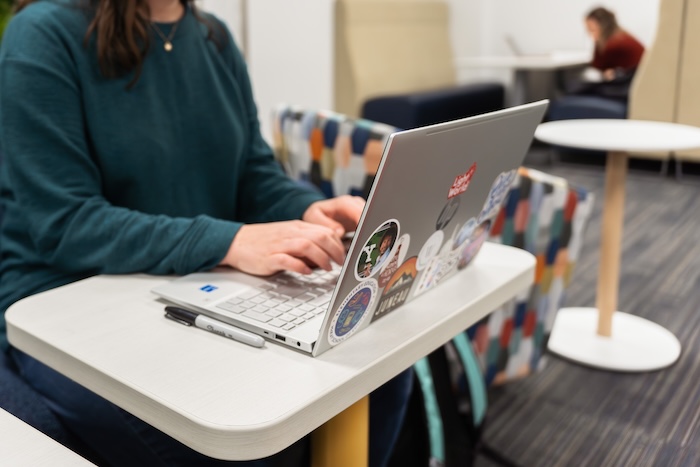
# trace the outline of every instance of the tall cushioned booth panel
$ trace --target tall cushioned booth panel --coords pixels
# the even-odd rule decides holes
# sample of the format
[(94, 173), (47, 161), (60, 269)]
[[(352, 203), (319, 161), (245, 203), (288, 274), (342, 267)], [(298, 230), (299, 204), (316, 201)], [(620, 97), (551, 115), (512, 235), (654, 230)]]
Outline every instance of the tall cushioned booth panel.
[(449, 9), (445, 1), (405, 0), (337, 0), (335, 7), (335, 110), (349, 116), (359, 117), (362, 104), (368, 99), (375, 96), (440, 88), (452, 86), (457, 82), (449, 33)]
[[(660, 7), (655, 40), (646, 50), (636, 73), (630, 92), (628, 117), (631, 119), (670, 122), (676, 121), (677, 116), (676, 103), (678, 98), (677, 81), (681, 58), (679, 53), (683, 37), (683, 11), (686, 0), (662, 0)], [(666, 159), (670, 158), (671, 154), (667, 152), (648, 154), (634, 154), (635, 157)]]
[[(679, 82), (678, 99), (677, 122), (700, 127), (700, 64), (697, 59), (700, 42), (700, 0), (685, 0), (685, 10), (683, 16), (683, 31), (682, 46), (680, 50)], [(675, 153), (676, 158), (682, 161), (686, 160), (696, 162), (700, 161), (700, 150), (681, 151)]]

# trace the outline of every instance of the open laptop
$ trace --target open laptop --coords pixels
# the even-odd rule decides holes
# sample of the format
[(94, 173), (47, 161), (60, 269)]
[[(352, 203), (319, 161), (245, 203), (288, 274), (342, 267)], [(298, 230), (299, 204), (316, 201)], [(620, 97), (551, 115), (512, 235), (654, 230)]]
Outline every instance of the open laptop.
[(553, 53), (542, 52), (538, 53), (528, 53), (524, 52), (517, 42), (513, 36), (509, 35), (505, 35), (504, 39), (513, 55), (517, 57), (548, 57), (553, 55)]
[(262, 278), (230, 269), (190, 274), (154, 287), (153, 292), (166, 300), (258, 334), (270, 340), (316, 356), (351, 337), (377, 320), (396, 311), (412, 298), (440, 287), (444, 280), (469, 264), (483, 243), (533, 138), (534, 132), (545, 112), (547, 100), (468, 118), (396, 133), (389, 137), (369, 196), (343, 265), (330, 272), (319, 270), (308, 276), (292, 273), (281, 273)]

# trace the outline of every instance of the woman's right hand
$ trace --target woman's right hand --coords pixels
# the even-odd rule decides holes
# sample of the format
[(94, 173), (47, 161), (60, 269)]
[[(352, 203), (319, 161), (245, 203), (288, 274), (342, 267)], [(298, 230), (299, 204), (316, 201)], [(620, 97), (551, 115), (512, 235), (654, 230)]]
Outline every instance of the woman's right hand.
[(341, 265), (344, 260), (345, 252), (341, 237), (331, 228), (298, 220), (289, 221), (242, 225), (236, 235), (226, 255), (220, 264), (230, 266), (247, 273), (264, 276), (287, 270), (305, 274), (311, 273), (313, 266), (328, 270), (332, 267), (331, 260)]

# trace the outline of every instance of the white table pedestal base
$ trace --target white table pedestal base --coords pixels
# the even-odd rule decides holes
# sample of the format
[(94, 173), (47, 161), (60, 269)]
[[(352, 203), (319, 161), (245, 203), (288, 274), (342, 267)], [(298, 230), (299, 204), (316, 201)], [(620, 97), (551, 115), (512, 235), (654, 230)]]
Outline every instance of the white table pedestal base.
[(658, 370), (670, 366), (679, 358), (681, 350), (680, 342), (672, 333), (661, 326), (643, 318), (618, 311), (613, 314), (612, 337), (604, 337), (597, 334), (598, 310), (594, 308), (577, 308), (562, 308), (557, 315), (548, 345), (550, 351), (565, 358), (582, 364), (601, 369), (628, 372), (640, 372)]

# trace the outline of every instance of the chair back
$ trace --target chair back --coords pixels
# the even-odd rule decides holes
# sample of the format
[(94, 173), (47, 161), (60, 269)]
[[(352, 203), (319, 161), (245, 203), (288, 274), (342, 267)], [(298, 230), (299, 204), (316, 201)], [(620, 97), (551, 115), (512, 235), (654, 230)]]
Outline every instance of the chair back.
[(388, 137), (399, 129), (391, 126), (363, 119), (356, 119), (331, 111), (305, 109), (284, 104), (275, 109), (273, 117), (273, 145), (276, 156), (287, 172), (293, 179), (315, 185), (328, 197), (349, 194), (367, 197), (379, 165), (382, 153)]
[(493, 312), (467, 331), (484, 370), (487, 385), (498, 384), (517, 379), (543, 368), (545, 361), (543, 357), (557, 312), (564, 302), (581, 249), (584, 231), (593, 209), (594, 197), (592, 193), (570, 185), (567, 180), (531, 169), (521, 168), (492, 227), (489, 241), (517, 247), (528, 251), (536, 257), (537, 263), (534, 285), (522, 294)]

